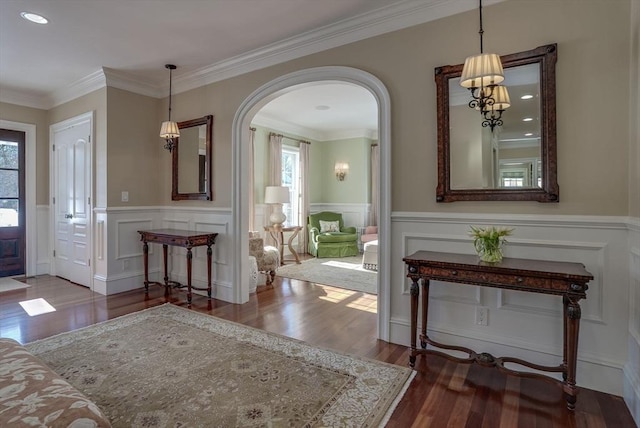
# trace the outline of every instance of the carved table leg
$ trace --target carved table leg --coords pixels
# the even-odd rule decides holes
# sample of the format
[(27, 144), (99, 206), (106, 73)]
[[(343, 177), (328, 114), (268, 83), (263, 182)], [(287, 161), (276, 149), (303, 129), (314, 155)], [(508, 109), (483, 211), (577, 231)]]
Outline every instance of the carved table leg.
[(212, 291), (212, 250), (211, 245), (207, 245), (207, 280), (208, 278), (207, 286), (207, 290), (208, 298), (211, 299)]
[(563, 360), (562, 362), (563, 368), (562, 376), (565, 383), (567, 380), (567, 367), (568, 345), (568, 309), (569, 299), (563, 295)]
[(289, 239), (287, 244), (290, 252), (294, 256), (296, 264), (301, 264), (297, 253), (294, 248), (292, 244), (294, 239), (295, 239), (298, 234), (299, 229), (294, 229), (294, 230)]
[(411, 368), (415, 366), (417, 350), (416, 346), (417, 334), (417, 321), (418, 303), (419, 289), (418, 278), (414, 277), (410, 288), (411, 302), (411, 316), (410, 320), (411, 342), (411, 348), (409, 364)]
[(567, 328), (567, 368), (567, 378), (565, 382), (564, 389), (566, 394), (567, 406), (568, 410), (574, 410), (578, 391), (576, 384), (576, 377), (577, 355), (579, 331), (579, 327), (581, 316), (581, 309), (577, 298), (568, 297), (565, 302), (567, 317), (566, 316)]
[(192, 250), (189, 246), (187, 249), (187, 256), (186, 254), (187, 260), (187, 300), (189, 305), (191, 305), (192, 299), (192, 290), (191, 285), (192, 285), (191, 281), (192, 275)]
[(163, 244), (163, 253), (164, 273), (164, 281), (165, 287), (168, 286), (169, 277), (168, 276), (168, 246), (167, 244)]
[(145, 240), (143, 243), (143, 253), (144, 273), (144, 277), (145, 293), (148, 293), (149, 286), (148, 269), (148, 250), (149, 252), (148, 244)]
[(426, 349), (427, 345), (427, 325), (428, 313), (429, 297), (429, 293), (430, 281), (427, 279), (423, 279), (422, 283), (423, 287), (422, 302), (422, 311), (421, 334), (420, 338), (421, 344), (422, 349)]

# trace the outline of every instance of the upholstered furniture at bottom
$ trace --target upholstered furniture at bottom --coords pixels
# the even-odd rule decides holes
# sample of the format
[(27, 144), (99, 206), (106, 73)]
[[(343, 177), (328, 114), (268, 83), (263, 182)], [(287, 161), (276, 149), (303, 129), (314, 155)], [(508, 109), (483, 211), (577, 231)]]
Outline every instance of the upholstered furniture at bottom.
[(266, 285), (270, 285), (275, 277), (277, 268), (279, 267), (281, 263), (279, 250), (275, 247), (271, 246), (265, 246), (263, 238), (260, 236), (259, 232), (251, 231), (249, 234), (249, 255), (255, 258), (258, 272), (266, 274)]
[(0, 427), (27, 427), (36, 426), (81, 428), (96, 427), (112, 427), (108, 420), (97, 406), (83, 394), (68, 383), (14, 340), (0, 337)]
[(362, 267), (369, 270), (377, 271), (378, 257), (378, 239), (373, 241), (367, 242), (364, 245), (364, 250), (363, 254)]

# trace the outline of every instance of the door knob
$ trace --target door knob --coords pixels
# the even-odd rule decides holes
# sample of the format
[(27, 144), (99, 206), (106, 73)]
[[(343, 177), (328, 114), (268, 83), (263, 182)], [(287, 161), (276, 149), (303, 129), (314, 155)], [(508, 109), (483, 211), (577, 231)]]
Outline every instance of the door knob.
[(71, 214), (65, 214), (65, 218), (68, 219), (72, 219), (73, 217), (73, 215)]

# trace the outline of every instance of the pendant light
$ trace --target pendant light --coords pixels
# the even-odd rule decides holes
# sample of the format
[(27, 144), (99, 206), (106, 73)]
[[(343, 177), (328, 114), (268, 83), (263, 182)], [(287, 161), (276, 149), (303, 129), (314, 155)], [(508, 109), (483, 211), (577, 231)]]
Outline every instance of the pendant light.
[(171, 120), (171, 112), (172, 90), (172, 70), (174, 70), (178, 67), (172, 64), (166, 64), (165, 68), (169, 69), (170, 76), (169, 95), (169, 114), (168, 121), (163, 122), (161, 128), (160, 137), (165, 139), (165, 143), (164, 148), (171, 152), (175, 145), (174, 139), (180, 136), (179, 128), (177, 123)]
[[(503, 111), (510, 106), (510, 102), (507, 90), (504, 86), (499, 87), (498, 84), (504, 81), (504, 71), (498, 54), (483, 53), (483, 39), (482, 0), (479, 0), (480, 46), (480, 54), (466, 58), (462, 71), (460, 85), (470, 90), (472, 99), (469, 103), (469, 107), (479, 110), (488, 122), (486, 125), (483, 121), (483, 126), (490, 126), (493, 131), (495, 126), (502, 125), (501, 116)], [(498, 104), (493, 108), (494, 103)]]

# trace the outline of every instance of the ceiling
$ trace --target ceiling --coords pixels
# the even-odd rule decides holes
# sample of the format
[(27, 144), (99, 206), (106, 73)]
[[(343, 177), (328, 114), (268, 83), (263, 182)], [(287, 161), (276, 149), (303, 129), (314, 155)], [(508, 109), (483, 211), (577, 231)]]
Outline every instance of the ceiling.
[[(163, 66), (169, 62), (179, 67), (173, 73), (173, 94), (182, 92), (237, 75), (348, 43), (477, 8), (477, 0), (91, 0), (0, 0), (0, 101), (44, 109), (48, 109), (107, 85), (158, 98), (168, 95), (168, 72)], [(354, 100), (356, 90), (330, 91), (333, 99), (315, 103), (312, 107), (331, 104), (324, 116), (355, 117), (358, 110), (364, 112), (362, 120), (371, 122), (370, 105), (365, 107), (361, 97), (357, 97), (357, 105), (348, 106), (345, 100)], [(34, 24), (19, 17), (23, 11), (41, 14), (50, 21), (45, 25)], [(292, 98), (268, 107), (264, 114), (273, 116), (292, 103)], [(310, 88), (322, 95), (328, 95), (327, 89)], [(360, 122), (356, 127), (369, 128), (370, 123)], [(486, 6), (503, 0), (484, 0)], [(313, 119), (298, 117), (300, 121)]]

